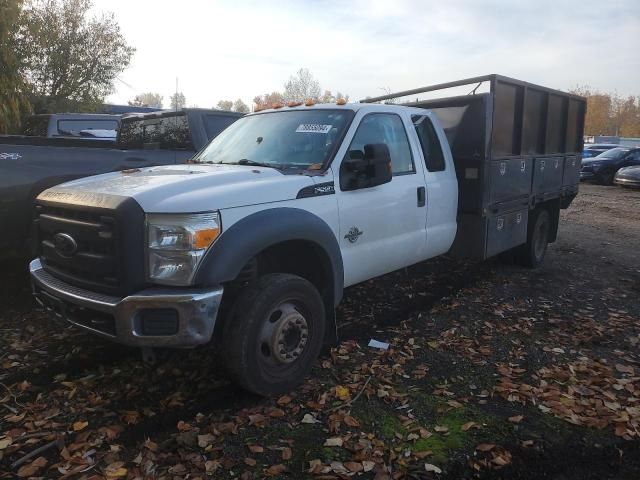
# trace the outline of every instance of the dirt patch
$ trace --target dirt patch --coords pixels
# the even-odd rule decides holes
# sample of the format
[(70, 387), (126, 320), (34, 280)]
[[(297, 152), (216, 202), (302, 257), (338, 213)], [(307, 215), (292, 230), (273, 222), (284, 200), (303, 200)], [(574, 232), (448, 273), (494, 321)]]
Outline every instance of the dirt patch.
[[(23, 476), (90, 478), (337, 478), (474, 478), (569, 479), (640, 478), (640, 250), (640, 192), (585, 184), (570, 210), (563, 211), (558, 241), (550, 247), (544, 266), (534, 271), (497, 262), (471, 263), (439, 258), (349, 289), (338, 313), (342, 343), (318, 361), (309, 380), (295, 391), (276, 399), (255, 398), (228, 384), (211, 349), (167, 353), (154, 368), (141, 365), (138, 351), (114, 346), (47, 319), (31, 303), (25, 266), (20, 263), (4, 264), (0, 303), (0, 478)], [(65, 449), (49, 448), (16, 468), (10, 464), (59, 437), (64, 441)], [(365, 345), (371, 337), (391, 343), (389, 351), (373, 350)]]

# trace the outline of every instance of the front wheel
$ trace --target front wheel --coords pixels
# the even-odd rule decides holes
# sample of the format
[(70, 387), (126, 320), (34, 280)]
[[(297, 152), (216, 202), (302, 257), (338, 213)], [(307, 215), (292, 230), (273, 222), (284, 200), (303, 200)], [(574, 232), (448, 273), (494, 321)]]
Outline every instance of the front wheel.
[(613, 185), (614, 178), (615, 176), (615, 171), (609, 171), (600, 175), (600, 179), (602, 184), (605, 185)]
[(289, 391), (303, 381), (320, 352), (324, 336), (325, 320), (324, 304), (316, 288), (306, 279), (290, 274), (269, 274), (259, 278), (254, 284), (246, 287), (238, 296), (230, 316), (226, 321), (223, 337), (224, 358), (231, 376), (235, 382), (250, 392), (266, 396), (279, 394)]
[(551, 218), (547, 209), (541, 209), (536, 211), (533, 221), (529, 223), (527, 235), (527, 242), (519, 248), (518, 255), (519, 263), (525, 266), (534, 268), (539, 266), (543, 262), (549, 241), (551, 230)]

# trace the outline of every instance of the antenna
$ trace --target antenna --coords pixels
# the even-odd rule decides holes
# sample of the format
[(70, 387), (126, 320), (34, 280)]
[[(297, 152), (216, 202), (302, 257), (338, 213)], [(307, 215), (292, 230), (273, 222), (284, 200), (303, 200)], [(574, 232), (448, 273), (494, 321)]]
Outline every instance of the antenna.
[(175, 103), (174, 101), (175, 108), (176, 113), (178, 109), (178, 77), (176, 77), (175, 96)]

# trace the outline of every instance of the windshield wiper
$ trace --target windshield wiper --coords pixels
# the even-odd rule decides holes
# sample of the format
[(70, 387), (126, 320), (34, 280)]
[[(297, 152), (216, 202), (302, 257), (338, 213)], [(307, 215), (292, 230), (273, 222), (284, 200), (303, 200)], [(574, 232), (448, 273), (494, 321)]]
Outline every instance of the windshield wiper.
[(278, 170), (282, 169), (282, 166), (280, 165), (268, 163), (258, 162), (249, 159), (243, 158), (245, 159), (241, 159), (236, 162), (227, 163), (227, 164), (236, 165), (242, 165), (257, 166), (278, 169)]

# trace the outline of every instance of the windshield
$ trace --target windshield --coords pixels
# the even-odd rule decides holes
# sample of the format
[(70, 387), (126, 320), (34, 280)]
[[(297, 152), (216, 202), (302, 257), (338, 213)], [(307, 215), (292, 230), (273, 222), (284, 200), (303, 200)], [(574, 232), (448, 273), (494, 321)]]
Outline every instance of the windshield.
[(249, 116), (242, 118), (226, 129), (207, 146), (193, 161), (200, 163), (211, 163), (261, 165), (277, 168), (306, 169), (310, 167), (318, 169), (329, 159), (354, 114), (352, 110), (316, 109), (318, 110), (288, 110)]
[(622, 148), (614, 148), (612, 149), (607, 151), (603, 153), (594, 158), (603, 159), (601, 158), (614, 159), (619, 159), (623, 157), (629, 150), (630, 149)]

